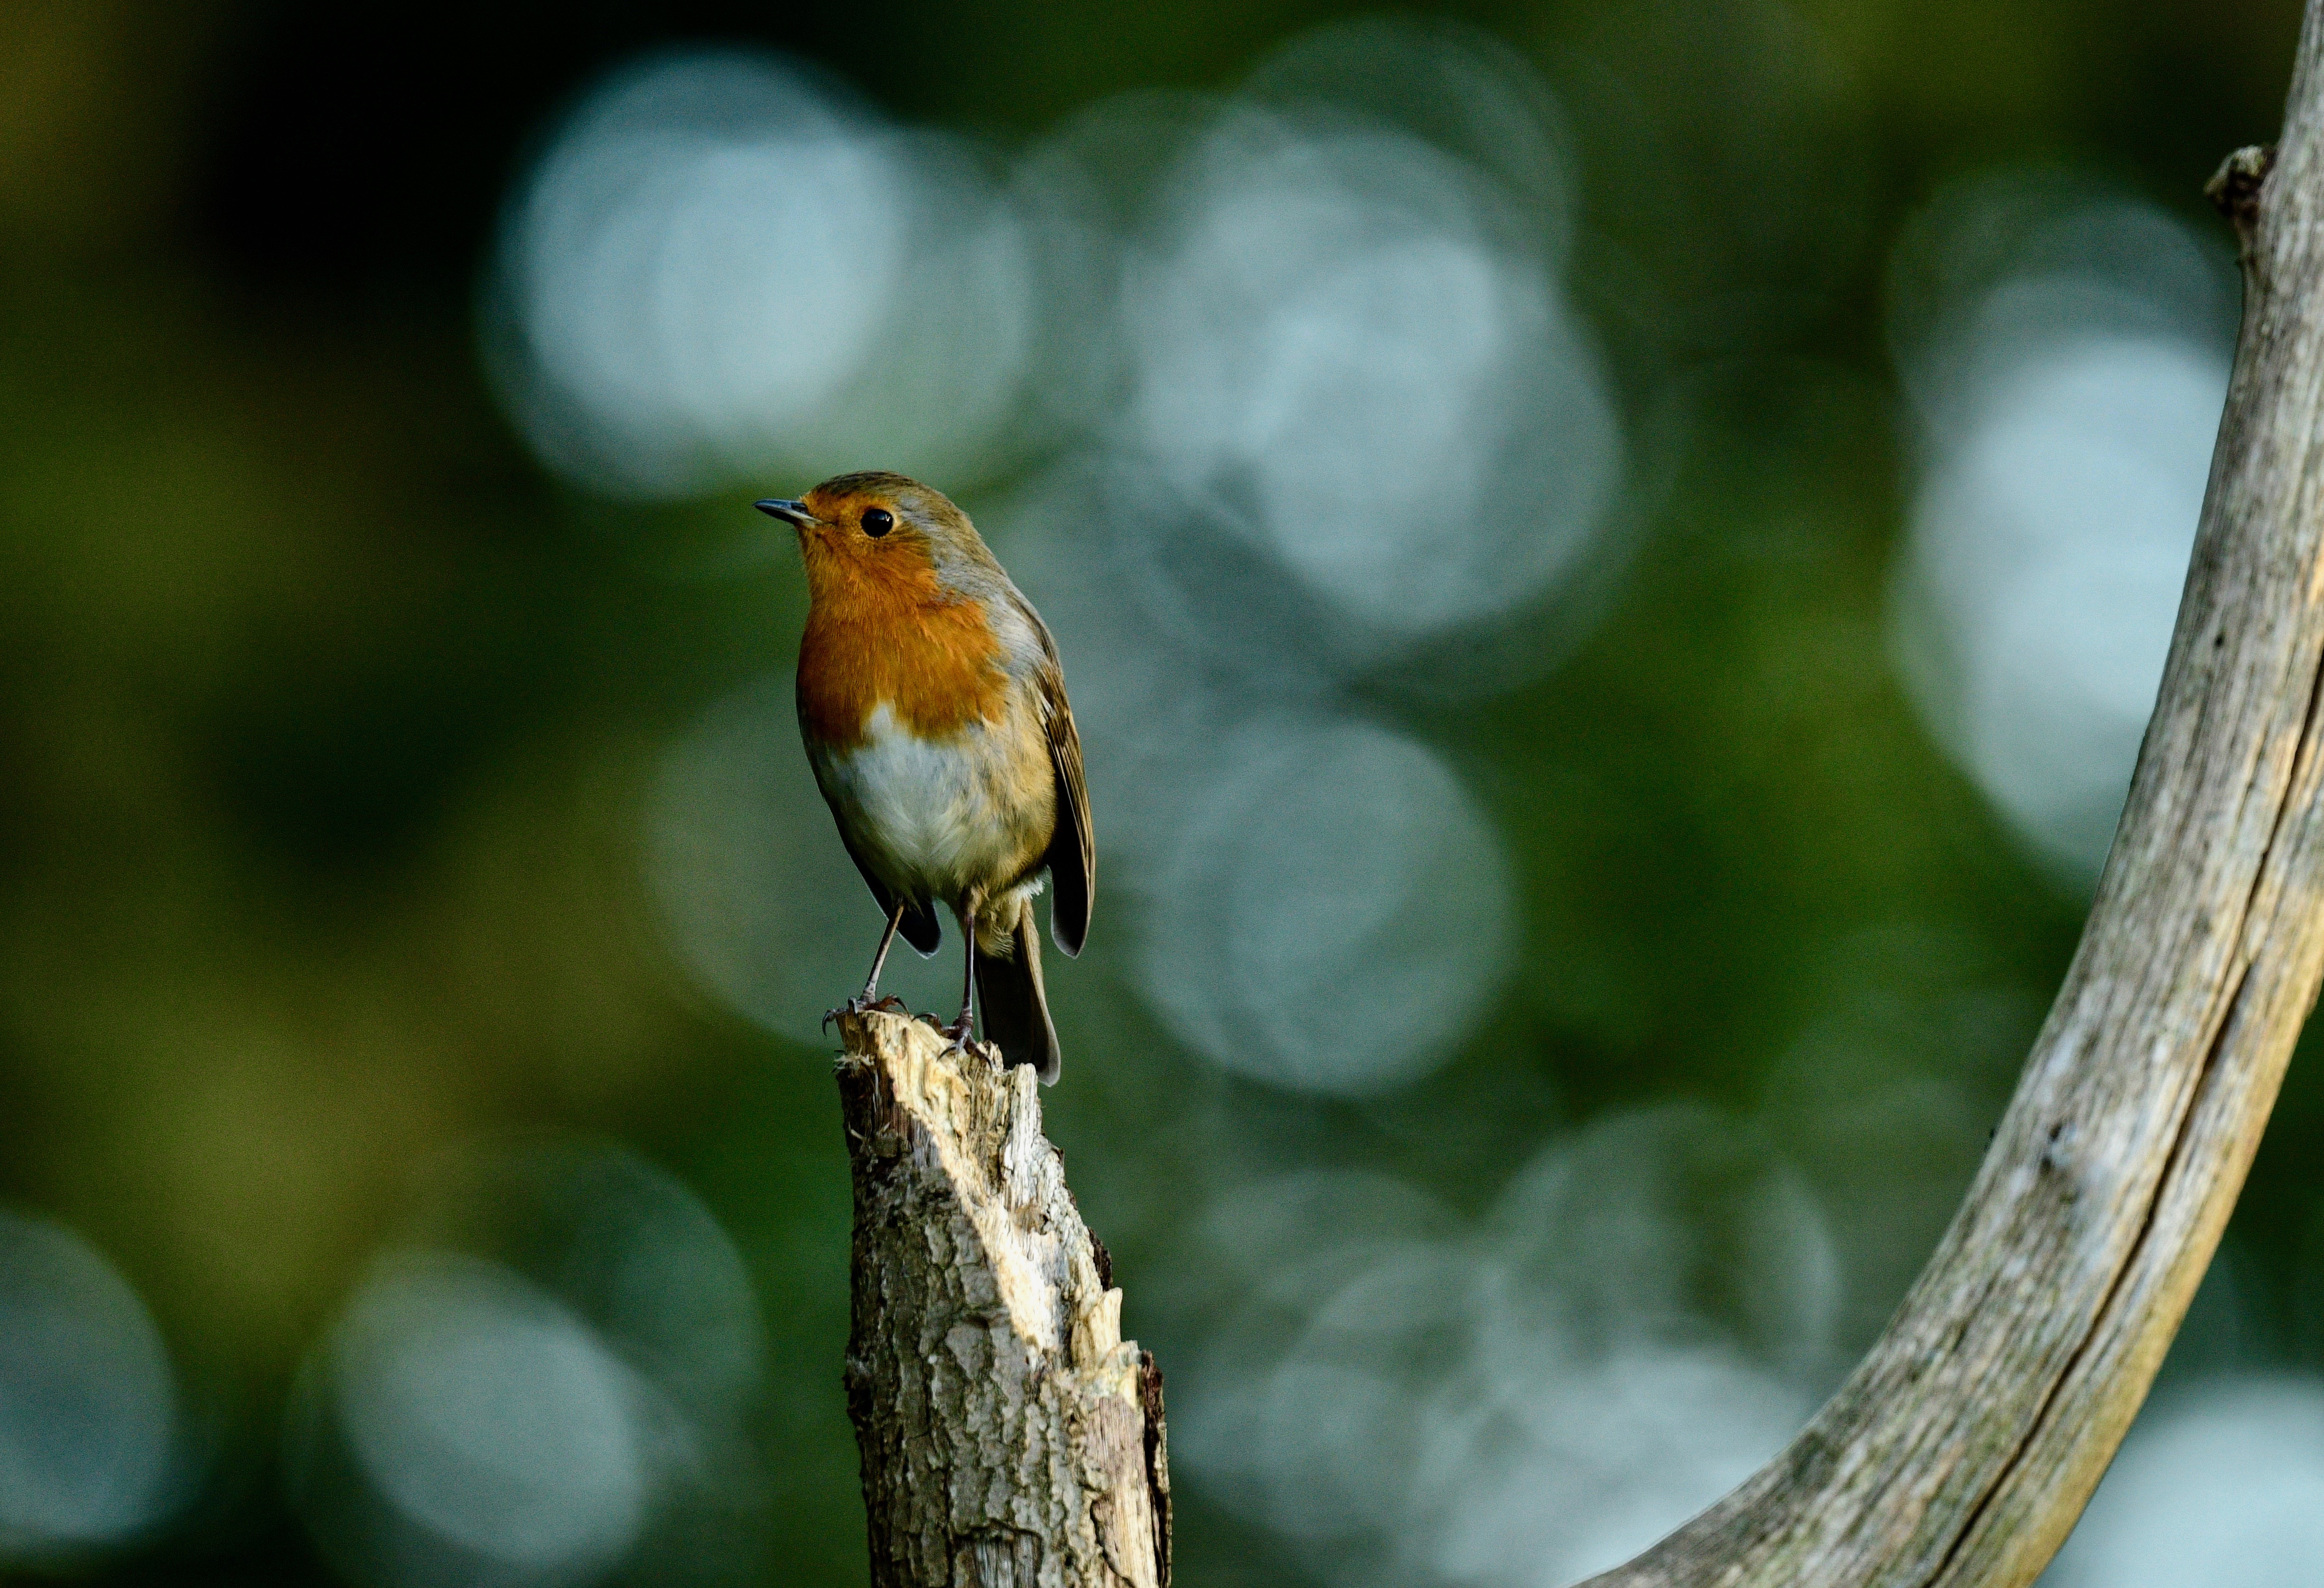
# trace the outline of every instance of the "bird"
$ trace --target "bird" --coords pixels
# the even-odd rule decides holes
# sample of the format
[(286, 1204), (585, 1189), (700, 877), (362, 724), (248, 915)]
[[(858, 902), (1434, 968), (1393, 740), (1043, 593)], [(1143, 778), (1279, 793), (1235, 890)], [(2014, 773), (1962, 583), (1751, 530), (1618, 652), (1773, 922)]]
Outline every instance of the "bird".
[(939, 903), (953, 914), (964, 940), (963, 998), (957, 1020), (941, 1029), (958, 1050), (971, 1043), (976, 1011), (1007, 1066), (1031, 1065), (1044, 1085), (1056, 1082), (1062, 1056), (1046, 994), (1033, 900), (1048, 877), (1052, 936), (1065, 956), (1078, 957), (1086, 937), (1095, 888), (1096, 854), (1080, 743), (1053, 634), (960, 509), (940, 491), (894, 472), (840, 474), (796, 499), (767, 498), (752, 505), (796, 530), (810, 596), (797, 669), (797, 706), (805, 751), (844, 843), (886, 920), (863, 991), (843, 1008), (855, 1013), (876, 1005), (879, 976), (898, 934), (926, 957), (940, 946)]

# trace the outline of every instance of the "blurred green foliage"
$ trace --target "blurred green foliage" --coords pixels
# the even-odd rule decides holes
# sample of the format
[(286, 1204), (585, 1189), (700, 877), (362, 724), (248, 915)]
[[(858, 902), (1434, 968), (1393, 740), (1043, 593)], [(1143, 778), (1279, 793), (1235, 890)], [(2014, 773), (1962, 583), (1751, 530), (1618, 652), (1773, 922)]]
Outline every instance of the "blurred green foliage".
[[(716, 578), (668, 579), (628, 549), (707, 531), (733, 503), (634, 515), (560, 495), (517, 445), (478, 375), (471, 300), (499, 199), (545, 118), (598, 70), (659, 40), (751, 39), (818, 59), (900, 115), (1013, 141), (1120, 88), (1222, 86), (1271, 42), (1344, 8), (1314, 2), (1130, 7), (901, 0), (812, 13), (738, 5), (24, 3), (0, 12), (0, 1196), (69, 1222), (115, 1259), (154, 1306), (217, 1448), (216, 1472), (181, 1528), (94, 1569), (108, 1583), (327, 1579), (272, 1487), (276, 1424), (295, 1363), (403, 1208), (416, 1164), (482, 1130), (543, 1122), (619, 1136), (699, 1190), (744, 1248), (771, 1322), (765, 1581), (860, 1582), (861, 1525), (837, 1371), (845, 1326), (847, 1176), (824, 1063), (705, 1005), (666, 963), (638, 873), (638, 804), (654, 751), (714, 695), (788, 662), (801, 598), (787, 562)], [(1572, 113), (1584, 187), (1572, 290), (1608, 348), (1637, 447), (1640, 549), (1587, 643), (1513, 694), (1447, 710), (1388, 698), (1376, 708), (1449, 751), (1501, 825), (1518, 863), (1526, 936), (1517, 985), (1454, 1065), (1368, 1104), (1306, 1100), (1228, 1079), (1170, 1049), (1110, 972), (1102, 909), (1091, 960), (1051, 976), (1076, 1060), (1050, 1100), (1052, 1128), (1129, 1289), (1128, 1328), (1168, 1362), (1206, 1302), (1179, 1263), (1181, 1191), (1317, 1163), (1386, 1168), (1477, 1208), (1552, 1130), (1628, 1103), (1693, 1096), (1762, 1115), (1797, 1158), (1827, 1196), (1919, 1176), (1934, 1213), (1880, 1232), (1890, 1288), (1851, 1304), (1849, 1345), (1876, 1331), (1966, 1178), (2076, 935), (2080, 908), (2034, 872), (1906, 708), (1881, 630), (1905, 479), (1879, 309), (1886, 244), (1941, 180), (1998, 160), (2081, 162), (2190, 215), (2217, 158), (2275, 130), (2298, 14), (2292, 2), (1711, 0), (1633, 7), (1552, 3), (1457, 8), (1537, 61)], [(2324, 1083), (2301, 1064), (2228, 1240), (2273, 1358), (2324, 1366), (2324, 1223), (2300, 1160), (2324, 1128)], [(1785, 1113), (1794, 1093), (1866, 1097), (1926, 1072), (1983, 1101), (1978, 1119), (1930, 1119), (1914, 1160), (1864, 1162), (1831, 1109)], [(1188, 1582), (1280, 1581), (1290, 1563), (1186, 1491), (1180, 1556)]]

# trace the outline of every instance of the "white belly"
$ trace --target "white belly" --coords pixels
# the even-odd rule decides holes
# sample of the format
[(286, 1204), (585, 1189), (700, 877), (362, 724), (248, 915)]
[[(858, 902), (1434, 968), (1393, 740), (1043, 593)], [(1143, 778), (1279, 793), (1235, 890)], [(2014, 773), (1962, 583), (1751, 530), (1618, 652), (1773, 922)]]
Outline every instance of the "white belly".
[(880, 879), (900, 894), (954, 901), (973, 886), (990, 894), (1038, 863), (1055, 818), (1054, 789), (1043, 753), (1039, 767), (1022, 766), (1005, 746), (1022, 739), (973, 724), (957, 737), (936, 742), (918, 738), (899, 725), (884, 702), (866, 722), (866, 741), (852, 749), (815, 756), (817, 780), (851, 839)]

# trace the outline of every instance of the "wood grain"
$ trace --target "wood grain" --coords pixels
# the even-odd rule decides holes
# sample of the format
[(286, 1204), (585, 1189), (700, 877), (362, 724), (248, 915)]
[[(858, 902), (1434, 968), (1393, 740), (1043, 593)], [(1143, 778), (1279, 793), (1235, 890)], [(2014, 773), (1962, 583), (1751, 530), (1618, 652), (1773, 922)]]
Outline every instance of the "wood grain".
[(838, 1074), (853, 1179), (853, 1321), (844, 1379), (860, 1450), (873, 1588), (1168, 1588), (1169, 1494), (1159, 1372), (1151, 1356), (1120, 1336), (1122, 1292), (1112, 1286), (1109, 1258), (1082, 1222), (1055, 1148), (1043, 1137), (1035, 1072), (954, 1050), (927, 1023), (877, 1011), (839, 1016), (844, 1047)]

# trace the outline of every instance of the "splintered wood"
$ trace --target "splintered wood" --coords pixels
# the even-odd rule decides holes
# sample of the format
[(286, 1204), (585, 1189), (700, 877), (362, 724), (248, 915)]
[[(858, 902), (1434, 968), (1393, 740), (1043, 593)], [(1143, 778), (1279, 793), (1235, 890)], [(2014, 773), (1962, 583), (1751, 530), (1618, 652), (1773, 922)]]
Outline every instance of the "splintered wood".
[(1151, 1356), (1120, 1337), (1121, 1295), (1065, 1184), (1060, 1155), (1043, 1135), (1033, 1069), (1003, 1070), (982, 1051), (955, 1052), (925, 1022), (877, 1011), (839, 1018), (845, 1049), (837, 1070), (853, 1179), (853, 1323), (844, 1380), (860, 1446), (873, 1588), (1167, 1588), (1169, 1577), (1169, 1499), (1159, 1373)]

